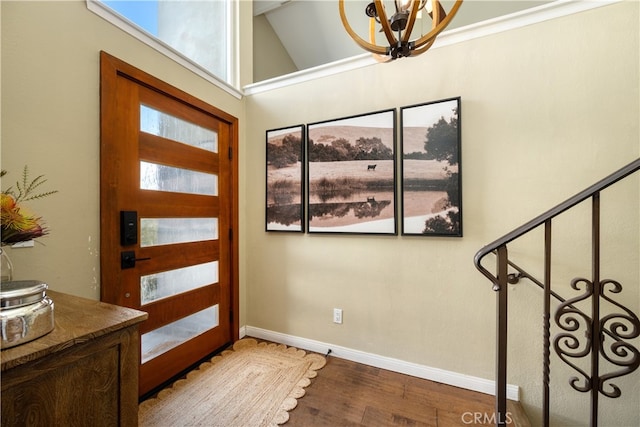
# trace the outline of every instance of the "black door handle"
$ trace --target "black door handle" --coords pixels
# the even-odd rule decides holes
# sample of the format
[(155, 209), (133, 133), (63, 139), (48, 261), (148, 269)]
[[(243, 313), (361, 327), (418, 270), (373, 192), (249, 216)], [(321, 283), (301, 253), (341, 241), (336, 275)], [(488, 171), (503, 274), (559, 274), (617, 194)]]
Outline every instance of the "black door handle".
[(140, 258), (136, 258), (135, 251), (122, 251), (121, 254), (121, 269), (127, 269), (135, 267), (136, 261), (142, 261), (151, 259), (150, 257)]

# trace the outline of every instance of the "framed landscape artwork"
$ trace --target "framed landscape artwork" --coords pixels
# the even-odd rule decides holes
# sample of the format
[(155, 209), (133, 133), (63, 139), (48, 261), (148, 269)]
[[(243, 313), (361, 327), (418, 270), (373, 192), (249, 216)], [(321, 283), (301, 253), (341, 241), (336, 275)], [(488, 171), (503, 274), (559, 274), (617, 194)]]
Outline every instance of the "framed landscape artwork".
[(396, 131), (396, 110), (392, 109), (307, 125), (308, 225), (308, 233), (338, 233), (397, 234), (396, 205), (395, 201), (396, 175), (395, 149)]
[(405, 107), (400, 108), (401, 130), (401, 175), (402, 235), (441, 236), (462, 237), (461, 158), (460, 106), (462, 100), (459, 97)]
[(290, 127), (270, 130), (266, 130), (266, 231), (304, 232), (304, 147), (305, 125), (297, 125)]

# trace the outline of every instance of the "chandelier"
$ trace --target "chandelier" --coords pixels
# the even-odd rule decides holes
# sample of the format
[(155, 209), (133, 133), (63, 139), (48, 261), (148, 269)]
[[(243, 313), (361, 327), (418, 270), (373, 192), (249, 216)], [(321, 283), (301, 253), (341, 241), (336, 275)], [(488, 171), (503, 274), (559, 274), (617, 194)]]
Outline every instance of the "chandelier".
[[(340, 17), (347, 32), (360, 47), (372, 53), (381, 61), (388, 61), (403, 57), (416, 56), (425, 52), (433, 45), (437, 36), (448, 26), (460, 7), (463, 0), (456, 0), (447, 14), (439, 0), (394, 0), (395, 6), (395, 13), (388, 19), (383, 0), (375, 0), (369, 3), (365, 9), (365, 13), (369, 18), (369, 42), (363, 39), (351, 27), (345, 15), (344, 4), (345, 0), (339, 0)], [(411, 34), (418, 17), (424, 11), (432, 18), (431, 30), (414, 40), (410, 40)], [(375, 38), (376, 32), (384, 32), (389, 46), (381, 46), (377, 44)]]

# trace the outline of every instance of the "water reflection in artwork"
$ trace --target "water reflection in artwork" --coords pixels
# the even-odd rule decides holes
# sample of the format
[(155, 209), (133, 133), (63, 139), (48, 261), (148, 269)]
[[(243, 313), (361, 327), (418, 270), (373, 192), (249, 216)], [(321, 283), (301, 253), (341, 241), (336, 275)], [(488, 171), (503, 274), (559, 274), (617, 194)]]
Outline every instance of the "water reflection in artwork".
[(459, 123), (460, 113), (460, 98), (449, 99), (401, 108), (402, 134), (401, 144), (402, 160), (402, 235), (462, 236), (462, 210), (460, 168), (460, 158), (461, 136)]
[(267, 163), (266, 186), (266, 231), (281, 231), (304, 232), (304, 226), (303, 184), (304, 164), (304, 124), (285, 128), (270, 130), (266, 131), (266, 153)]
[(308, 217), (308, 232), (346, 233), (396, 234), (395, 171), (395, 110), (386, 110), (374, 113), (317, 123), (308, 125), (308, 192), (309, 196)]

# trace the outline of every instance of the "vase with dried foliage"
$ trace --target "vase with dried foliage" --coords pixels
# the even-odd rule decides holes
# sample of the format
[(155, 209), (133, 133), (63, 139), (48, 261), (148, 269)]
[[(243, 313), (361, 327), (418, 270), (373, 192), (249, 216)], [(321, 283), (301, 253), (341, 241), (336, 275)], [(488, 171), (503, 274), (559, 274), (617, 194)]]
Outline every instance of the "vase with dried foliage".
[[(2, 282), (11, 281), (13, 276), (13, 266), (6, 252), (5, 246), (35, 239), (47, 235), (50, 231), (45, 225), (43, 218), (32, 213), (23, 206), (25, 202), (43, 198), (57, 192), (57, 190), (46, 191), (41, 188), (47, 181), (42, 174), (33, 179), (29, 178), (28, 166), (24, 166), (21, 180), (16, 181), (15, 185), (9, 187), (1, 193), (0, 207), (1, 213), (1, 224), (0, 235), (1, 239), (0, 254), (2, 261), (1, 272)], [(7, 170), (1, 170), (0, 177), (7, 175)]]

